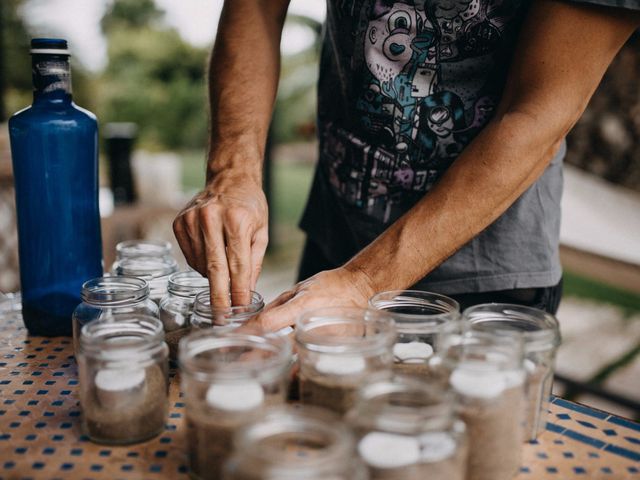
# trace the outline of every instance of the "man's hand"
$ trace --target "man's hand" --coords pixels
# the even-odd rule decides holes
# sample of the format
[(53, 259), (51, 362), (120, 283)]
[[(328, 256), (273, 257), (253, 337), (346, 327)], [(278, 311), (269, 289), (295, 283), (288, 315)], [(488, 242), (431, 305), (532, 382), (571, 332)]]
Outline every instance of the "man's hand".
[(371, 288), (366, 277), (359, 271), (351, 271), (343, 267), (318, 273), (314, 276), (293, 286), (290, 290), (284, 292), (264, 309), (262, 313), (250, 321), (251, 324), (267, 331), (276, 331), (288, 326), (293, 326), (301, 313), (312, 309), (335, 306), (347, 306), (366, 307), (369, 299), (375, 293)]
[(192, 201), (178, 214), (173, 224), (174, 233), (189, 265), (196, 270), (209, 278), (212, 306), (219, 307), (229, 307), (229, 292), (233, 305), (244, 305), (250, 303), (250, 291), (254, 288), (259, 275), (268, 240), (268, 210), (265, 196), (258, 181), (250, 178), (245, 174), (225, 171), (212, 178), (205, 189), (194, 197)]
[(174, 220), (174, 232), (190, 266), (209, 278), (212, 307), (229, 307), (229, 292), (233, 304), (247, 304), (259, 274), (268, 239), (267, 225), (268, 217), (266, 200), (261, 187), (264, 150), (275, 98), (280, 68), (280, 40), (289, 0), (225, 0), (208, 71), (210, 112), (209, 145), (206, 186)]

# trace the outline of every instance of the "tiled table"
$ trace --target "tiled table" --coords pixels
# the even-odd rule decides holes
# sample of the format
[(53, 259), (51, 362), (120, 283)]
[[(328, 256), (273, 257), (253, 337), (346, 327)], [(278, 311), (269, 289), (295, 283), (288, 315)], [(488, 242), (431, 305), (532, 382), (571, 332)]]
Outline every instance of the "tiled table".
[[(164, 433), (153, 440), (135, 446), (113, 447), (93, 444), (79, 432), (80, 410), (77, 399), (78, 379), (70, 338), (28, 337), (19, 316), (4, 316), (0, 323), (0, 480), (27, 479), (187, 479), (185, 446), (184, 405), (182, 400), (175, 370), (171, 372), (170, 413)], [(596, 479), (609, 480), (640, 479), (640, 424), (555, 397), (550, 408), (550, 424), (538, 441), (524, 446), (524, 462), (517, 480), (536, 479)]]

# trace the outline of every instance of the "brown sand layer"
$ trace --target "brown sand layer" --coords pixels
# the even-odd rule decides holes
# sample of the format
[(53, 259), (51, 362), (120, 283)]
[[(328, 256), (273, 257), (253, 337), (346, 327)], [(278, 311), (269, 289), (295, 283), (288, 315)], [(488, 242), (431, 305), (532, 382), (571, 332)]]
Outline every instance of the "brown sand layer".
[(128, 444), (137, 443), (153, 437), (163, 431), (168, 409), (167, 390), (167, 373), (159, 365), (151, 365), (145, 369), (145, 388), (144, 399), (130, 408), (126, 408), (116, 411), (107, 406), (102, 406), (98, 398), (95, 385), (93, 385), (82, 402), (84, 432), (95, 442), (109, 444)]
[(463, 399), (459, 408), (459, 416), (466, 423), (469, 441), (469, 454), (467, 479), (472, 480), (511, 480), (519, 470), (523, 440), (523, 429), (525, 400), (522, 385), (505, 390), (499, 398), (487, 400)]

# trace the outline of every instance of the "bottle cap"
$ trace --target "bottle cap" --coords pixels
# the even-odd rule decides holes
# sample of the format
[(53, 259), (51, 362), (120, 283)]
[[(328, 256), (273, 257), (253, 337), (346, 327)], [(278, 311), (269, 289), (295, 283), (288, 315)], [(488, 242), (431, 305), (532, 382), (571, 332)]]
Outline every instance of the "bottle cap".
[(63, 39), (45, 38), (35, 38), (31, 40), (31, 47), (30, 54), (47, 54), (70, 55), (68, 47), (67, 41)]

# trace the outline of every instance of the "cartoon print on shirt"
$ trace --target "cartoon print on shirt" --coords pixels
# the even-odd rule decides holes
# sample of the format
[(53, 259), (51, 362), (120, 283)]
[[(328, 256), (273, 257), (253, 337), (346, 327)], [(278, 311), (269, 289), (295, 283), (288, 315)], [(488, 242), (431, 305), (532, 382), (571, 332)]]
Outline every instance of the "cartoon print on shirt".
[[(393, 220), (411, 204), (417, 202), (433, 185), (466, 145), (489, 120), (494, 110), (495, 101), (489, 94), (474, 100), (463, 91), (457, 92), (443, 81), (443, 64), (457, 64), (481, 56), (495, 48), (510, 17), (514, 13), (513, 0), (389, 0), (353, 1), (341, 0), (346, 15), (354, 15), (357, 26), (355, 56), (351, 62), (358, 70), (355, 78), (360, 82), (354, 104), (360, 123), (349, 131), (337, 127), (323, 130), (323, 150), (331, 184), (345, 201), (386, 223)], [(471, 98), (467, 105), (461, 98)]]
[[(364, 111), (374, 111), (386, 119), (387, 125), (383, 128), (395, 138), (395, 149), (405, 152), (414, 133), (413, 129), (416, 100), (430, 95), (434, 91), (436, 80), (435, 57), (435, 32), (426, 18), (424, 12), (403, 1), (386, 2), (380, 1), (374, 3), (366, 29), (364, 40), (364, 56), (369, 74), (366, 78), (369, 83), (362, 100), (357, 105)], [(379, 103), (381, 107), (373, 107)]]

